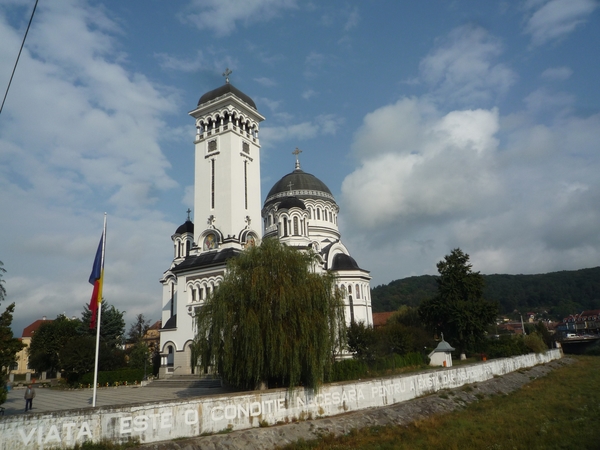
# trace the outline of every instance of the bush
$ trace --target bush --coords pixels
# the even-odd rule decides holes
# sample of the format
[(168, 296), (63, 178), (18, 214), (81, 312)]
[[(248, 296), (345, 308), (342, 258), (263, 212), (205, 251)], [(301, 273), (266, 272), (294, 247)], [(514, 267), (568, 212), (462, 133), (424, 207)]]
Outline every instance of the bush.
[(536, 332), (535, 332), (528, 335), (523, 338), (525, 346), (532, 351), (536, 353), (541, 353), (547, 351), (548, 347), (544, 341), (542, 336)]
[(328, 382), (355, 380), (359, 379), (364, 376), (368, 371), (368, 366), (364, 361), (356, 359), (349, 359), (335, 362), (332, 367)]
[(496, 340), (488, 340), (482, 343), (478, 350), (478, 351), (487, 355), (489, 359), (515, 356), (530, 353), (530, 349), (525, 344), (522, 336), (512, 336), (504, 335)]
[(405, 367), (420, 366), (424, 363), (423, 356), (419, 353), (408, 353), (404, 355), (393, 354), (385, 357), (380, 357), (368, 362), (361, 359), (350, 359), (335, 362), (332, 367), (331, 373), (327, 382), (333, 382), (353, 380), (389, 374), (389, 371)]
[[(119, 369), (121, 370), (109, 371), (98, 371), (98, 383), (101, 385), (106, 385), (106, 383), (113, 386), (116, 382), (121, 383), (127, 382), (132, 384), (136, 381), (142, 381), (144, 376), (144, 369)], [(85, 385), (89, 384), (92, 385), (93, 381), (94, 373), (92, 372), (82, 376), (79, 382)]]

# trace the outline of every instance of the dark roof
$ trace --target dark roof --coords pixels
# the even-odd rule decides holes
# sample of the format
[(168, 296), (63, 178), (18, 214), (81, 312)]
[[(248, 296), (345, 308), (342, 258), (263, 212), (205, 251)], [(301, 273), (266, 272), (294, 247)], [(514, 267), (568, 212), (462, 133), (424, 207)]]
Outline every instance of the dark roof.
[(334, 256), (330, 270), (338, 271), (339, 270), (361, 270), (356, 262), (351, 256), (341, 253)]
[(449, 343), (442, 339), (442, 341), (440, 341), (437, 347), (432, 351), (435, 352), (451, 352), (455, 350), (453, 347), (451, 347)]
[(37, 331), (40, 326), (44, 323), (49, 323), (53, 321), (52, 319), (50, 320), (42, 319), (38, 319), (28, 326), (24, 328), (23, 332), (22, 337), (32, 337), (35, 331)]
[(222, 264), (226, 262), (230, 258), (238, 256), (241, 251), (233, 248), (229, 248), (222, 250), (205, 252), (197, 256), (188, 256), (179, 264), (170, 270), (174, 273), (179, 273), (188, 270), (204, 267)]
[[(313, 175), (305, 172), (300, 169), (297, 169), (283, 177), (272, 187), (267, 196), (267, 199), (265, 205), (272, 203), (274, 201), (274, 197), (281, 193), (290, 192), (298, 198), (310, 198), (319, 197), (319, 193), (329, 194), (327, 196), (333, 199), (333, 195), (327, 186), (323, 182)], [(302, 192), (297, 191), (312, 191), (312, 193)]]
[(186, 220), (186, 222), (177, 228), (175, 234), (179, 234), (180, 235), (186, 233), (194, 233), (194, 225), (190, 220)]
[(252, 99), (247, 95), (242, 92), (231, 84), (227, 83), (219, 88), (213, 90), (206, 93), (199, 99), (198, 106), (205, 103), (209, 102), (229, 93), (233, 94), (241, 100), (256, 110), (256, 105)]
[(164, 330), (169, 329), (173, 329), (177, 328), (177, 314), (175, 314), (167, 320), (167, 321), (162, 329)]
[(294, 196), (290, 196), (290, 197), (283, 198), (285, 199), (278, 205), (278, 209), (290, 209), (294, 207), (299, 208), (306, 211), (306, 207), (303, 201)]

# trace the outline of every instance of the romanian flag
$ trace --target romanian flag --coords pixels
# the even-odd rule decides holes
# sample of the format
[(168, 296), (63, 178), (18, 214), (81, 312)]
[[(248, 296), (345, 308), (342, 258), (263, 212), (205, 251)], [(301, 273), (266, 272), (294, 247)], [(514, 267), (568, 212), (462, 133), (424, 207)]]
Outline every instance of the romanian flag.
[(90, 329), (95, 329), (97, 320), (98, 308), (102, 300), (102, 292), (104, 264), (103, 257), (103, 243), (105, 235), (103, 231), (94, 261), (92, 271), (88, 281), (94, 286), (89, 308), (92, 313), (92, 316), (90, 322)]

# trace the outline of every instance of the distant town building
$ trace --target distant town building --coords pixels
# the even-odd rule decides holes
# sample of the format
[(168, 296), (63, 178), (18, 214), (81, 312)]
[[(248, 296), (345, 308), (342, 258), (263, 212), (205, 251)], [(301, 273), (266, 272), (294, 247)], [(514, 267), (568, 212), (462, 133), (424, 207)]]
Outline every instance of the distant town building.
[(20, 341), (25, 345), (22, 350), (17, 353), (16, 357), (17, 361), (13, 367), (11, 367), (10, 373), (11, 379), (16, 375), (26, 375), (25, 381), (29, 381), (34, 375), (44, 379), (46, 378), (46, 373), (36, 374), (35, 370), (29, 366), (29, 349), (31, 342), (33, 336), (42, 324), (52, 322), (52, 319), (48, 320), (45, 315), (43, 318), (35, 321), (24, 328)]

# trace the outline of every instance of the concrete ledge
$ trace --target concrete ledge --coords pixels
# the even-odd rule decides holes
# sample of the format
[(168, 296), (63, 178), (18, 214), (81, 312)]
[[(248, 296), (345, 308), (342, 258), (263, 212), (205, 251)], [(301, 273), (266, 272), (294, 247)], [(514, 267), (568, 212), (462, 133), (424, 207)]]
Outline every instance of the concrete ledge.
[(262, 423), (271, 425), (312, 418), (331, 416), (346, 412), (392, 405), (444, 389), (456, 388), (471, 383), (480, 382), (518, 370), (559, 359), (562, 355), (558, 348), (542, 354), (531, 354), (510, 358), (497, 359), (481, 363), (378, 379), (331, 384), (324, 386), (317, 392), (308, 389), (259, 391), (146, 404), (84, 409), (6, 417), (0, 420), (1, 450), (20, 449), (64, 448), (86, 440), (98, 441), (104, 439), (120, 442), (133, 438), (145, 443), (197, 436), (203, 433), (215, 433), (226, 429), (239, 430), (257, 427)]

